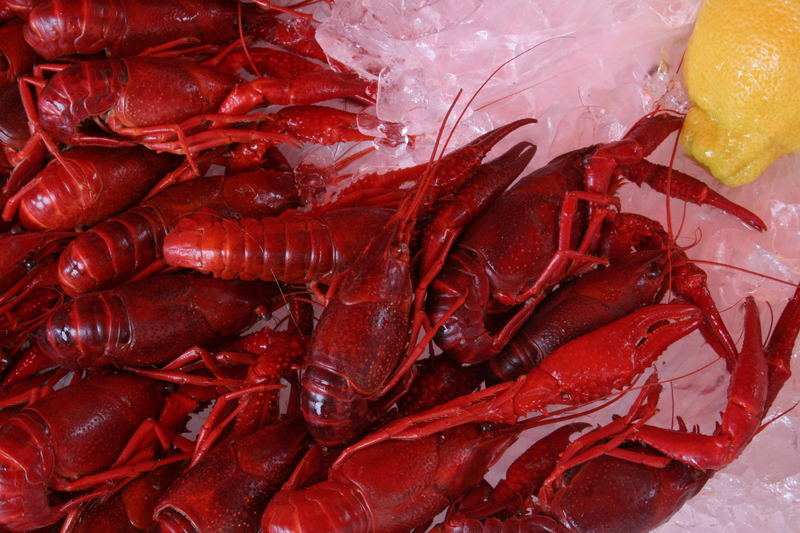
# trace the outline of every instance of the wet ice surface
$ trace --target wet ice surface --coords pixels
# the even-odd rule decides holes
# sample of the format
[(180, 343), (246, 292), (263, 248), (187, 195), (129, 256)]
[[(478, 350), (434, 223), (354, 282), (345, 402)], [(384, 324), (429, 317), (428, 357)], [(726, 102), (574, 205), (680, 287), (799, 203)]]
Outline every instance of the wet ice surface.
[[(332, 9), (325, 7), (316, 15), (324, 21), (317, 37), (329, 55), (365, 75), (379, 80), (380, 92), (375, 112), (381, 120), (401, 123), (415, 139), (413, 150), (385, 146), (364, 161), (364, 166), (393, 168), (427, 160), (441, 120), (459, 89), (463, 89), (462, 105), (495, 68), (517, 54), (529, 50), (502, 69), (477, 97), (453, 135), (451, 146), (460, 146), (477, 135), (515, 119), (534, 115), (540, 123), (522, 129), (498, 146), (496, 154), (523, 139), (537, 143), (538, 152), (530, 167), (539, 167), (556, 155), (585, 145), (617, 139), (641, 116), (658, 106), (684, 110), (687, 104), (676, 73), (700, 0), (624, 0), (606, 1), (510, 0), (482, 2), (478, 0), (337, 0)], [(707, 208), (672, 201), (673, 233), (681, 229), (679, 244), (699, 243), (688, 252), (690, 258), (724, 262), (787, 280), (800, 281), (798, 234), (800, 227), (800, 192), (795, 176), (800, 170), (800, 157), (783, 157), (755, 183), (735, 190), (722, 186), (678, 150), (674, 165), (760, 215), (770, 228), (760, 235), (728, 216)], [(798, 446), (799, 411), (794, 410), (774, 422), (755, 438), (738, 460), (716, 475), (702, 491), (657, 532), (666, 533), (705, 531), (790, 531), (800, 520), (800, 452)], [(727, 376), (719, 360), (701, 372), (665, 387), (655, 422), (670, 427), (672, 412), (710, 433), (725, 404)], [(752, 294), (759, 304), (765, 332), (792, 292), (791, 287), (728, 269), (704, 265), (714, 297), (735, 339), (739, 340), (742, 298)], [(688, 374), (716, 358), (697, 336), (677, 344), (657, 364), (661, 379)], [(666, 223), (666, 202), (660, 195), (626, 184), (619, 192), (625, 210), (639, 212)], [(776, 401), (767, 419), (790, 408), (798, 397), (800, 382), (792, 377)], [(494, 484), (509, 462), (543, 431), (527, 433), (488, 477)], [(674, 134), (649, 159), (668, 164), (674, 143)], [(608, 419), (609, 412), (623, 413), (629, 402), (623, 401), (593, 419), (600, 424)]]

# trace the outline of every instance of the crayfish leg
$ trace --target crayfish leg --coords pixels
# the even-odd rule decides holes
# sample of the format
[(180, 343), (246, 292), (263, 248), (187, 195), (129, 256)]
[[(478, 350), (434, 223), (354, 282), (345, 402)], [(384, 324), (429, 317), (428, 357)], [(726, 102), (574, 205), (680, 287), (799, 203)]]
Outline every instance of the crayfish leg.
[[(533, 493), (538, 492), (542, 485), (559, 462), (559, 457), (570, 444), (570, 437), (575, 433), (585, 429), (590, 425), (586, 423), (572, 423), (560, 427), (532, 445), (509, 466), (505, 479), (501, 480), (493, 490), (488, 499), (470, 507), (463, 505), (459, 507), (458, 513), (467, 517), (481, 519), (506, 511), (520, 514), (524, 511), (525, 503)], [(468, 497), (463, 500), (468, 501)]]

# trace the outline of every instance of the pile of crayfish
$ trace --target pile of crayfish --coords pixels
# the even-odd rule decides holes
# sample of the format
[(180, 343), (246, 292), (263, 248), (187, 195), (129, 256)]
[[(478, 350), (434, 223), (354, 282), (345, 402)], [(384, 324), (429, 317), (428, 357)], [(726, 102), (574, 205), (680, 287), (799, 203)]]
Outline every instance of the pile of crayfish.
[[(326, 532), (646, 532), (663, 523), (749, 444), (790, 373), (790, 362), (800, 325), (800, 288), (787, 303), (766, 342), (753, 297), (742, 303), (744, 335), (737, 347), (707, 288), (705, 274), (656, 220), (626, 212), (615, 192), (627, 181), (736, 217), (754, 231), (766, 231), (763, 221), (687, 174), (645, 159), (682, 125), (682, 114), (662, 109), (639, 120), (617, 141), (573, 150), (526, 174), (537, 148), (525, 140), (490, 158), (497, 143), (536, 124), (525, 116), (450, 150), (444, 123), (428, 163), (392, 170), (354, 169), (371, 148), (344, 157), (330, 168), (291, 164), (294, 146), (410, 143), (401, 126), (368, 116), (378, 87), (327, 56), (314, 39), (315, 21), (303, 11), (312, 0), (282, 8), (266, 1), (192, 0), (1, 0), (0, 125), (3, 224), (0, 245), (0, 531)], [(662, 386), (652, 366), (669, 346), (697, 331), (730, 373), (726, 407), (713, 432), (654, 426)], [(511, 465), (505, 479), (493, 487), (483, 478), (523, 430), (553, 426)], [(604, 426), (570, 421), (635, 389), (634, 403)], [(364, 134), (365, 119), (386, 136)], [(205, 417), (196, 433), (186, 427), (203, 412)]]

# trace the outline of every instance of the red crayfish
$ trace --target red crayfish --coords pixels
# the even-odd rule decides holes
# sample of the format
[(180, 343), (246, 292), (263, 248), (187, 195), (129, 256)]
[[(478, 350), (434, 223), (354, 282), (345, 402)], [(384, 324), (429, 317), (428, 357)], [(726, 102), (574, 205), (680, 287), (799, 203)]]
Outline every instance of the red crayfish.
[[(443, 127), (429, 163), (379, 173), (351, 168), (409, 139), (405, 124), (383, 123), (373, 114), (379, 86), (328, 57), (314, 40), (315, 20), (298, 12), (316, 0), (280, 7), (266, 1), (0, 0), (0, 18), (19, 17), (2, 27), (0, 75), (23, 81), (0, 93), (4, 217), (10, 232), (0, 236), (0, 521), (1, 530), (61, 527), (63, 533), (96, 531), (235, 532), (427, 531), (438, 513), (448, 513), (432, 532), (644, 532), (664, 522), (717, 471), (733, 461), (761, 428), (767, 411), (790, 373), (790, 355), (800, 327), (800, 288), (786, 306), (766, 347), (762, 346), (755, 302), (747, 298), (742, 349), (729, 336), (699, 270), (658, 223), (621, 211), (617, 191), (623, 181), (644, 184), (680, 199), (727, 210), (755, 229), (765, 230), (763, 221), (683, 173), (644, 160), (681, 125), (682, 116), (664, 110), (646, 116), (620, 140), (567, 152), (512, 184), (534, 157), (536, 146), (520, 140), (487, 164), (482, 162), (499, 142), (534, 118), (512, 121), (443, 156), (438, 153)], [(633, 385), (669, 345), (699, 329), (732, 378), (724, 414), (711, 434), (655, 426), (660, 387), (651, 376), (628, 412), (597, 428), (571, 420)], [(493, 490), (484, 476), (525, 430), (548, 424), (561, 425), (522, 455)], [(300, 144), (331, 144), (373, 141), (371, 146), (334, 147), (335, 170), (310, 169), (319, 158)], [(34, 50), (67, 63), (32, 67), (37, 58), (20, 37), (21, 28)], [(210, 408), (192, 438), (180, 434), (200, 407)], [(310, 293), (324, 306), (315, 316)], [(659, 305), (668, 290), (678, 298)]]
[(112, 57), (122, 57), (134, 55), (157, 46), (172, 43), (179, 40), (186, 42), (225, 43), (238, 37), (236, 3), (223, 0), (205, 0), (189, 3), (173, 0), (164, 1), (144, 0), (65, 0), (59, 1), (45, 0), (36, 2), (26, 17), (25, 30), (25, 39), (41, 56), (50, 59), (73, 54), (91, 55), (104, 50)]
[[(561, 280), (571, 260), (603, 262), (587, 254), (593, 253), (602, 219), (611, 215), (607, 207), (617, 201), (611, 196), (623, 177), (639, 184), (643, 182), (660, 191), (666, 191), (667, 169), (641, 160), (681, 125), (682, 116), (661, 112), (645, 118), (632, 128), (622, 141), (585, 148), (562, 155), (520, 180), (463, 232), (430, 289), (427, 304), (430, 321), (436, 323), (453, 308), (455, 300), (466, 299), (444, 323), (435, 340), (448, 354), (463, 362), (478, 362), (496, 355), (545, 293), (545, 289)], [(686, 200), (714, 205), (734, 214), (755, 228), (764, 229), (764, 223), (758, 217), (721, 197), (693, 178), (673, 171), (670, 195)], [(527, 305), (495, 335), (486, 326), (488, 313), (504, 312), (527, 301)], [(589, 212), (581, 207), (578, 201), (586, 201), (593, 206)]]
[[(137, 430), (146, 429), (145, 420), (157, 418), (166, 404), (170, 406), (161, 415), (180, 425), (184, 416), (196, 408), (196, 402), (167, 402), (168, 390), (164, 384), (143, 377), (111, 374), (79, 382), (41, 398), (4, 421), (0, 427), (0, 488), (4, 496), (0, 505), (0, 525), (15, 531), (22, 531), (51, 524), (64, 515), (73, 504), (65, 493), (91, 488), (106, 481), (127, 477), (155, 467), (159, 463), (135, 453), (136, 447), (146, 443), (145, 434)], [(136, 460), (126, 465), (118, 460), (126, 456)], [(116, 462), (119, 466), (113, 471), (108, 470)]]
[[(369, 241), (390, 218), (393, 203), (358, 197), (360, 193), (392, 192), (391, 188), (419, 179), (428, 165), (420, 165), (384, 174), (363, 176), (352, 189), (343, 191), (335, 201), (308, 212), (289, 211), (276, 218), (232, 220), (204, 214), (185, 217), (164, 240), (164, 254), (167, 264), (191, 268), (223, 278), (278, 280), (290, 283), (329, 282), (349, 266)], [(444, 156), (433, 184), (437, 196), (447, 194), (462, 184), (495, 144), (512, 131), (533, 121), (521, 119), (487, 133), (467, 145)], [(365, 228), (362, 232), (347, 231), (353, 227)]]
[[(78, 147), (62, 153), (61, 161), (53, 160), (32, 180), (7, 201), (2, 217), (9, 221), (18, 205), (20, 223), (32, 230), (66, 231), (82, 225), (90, 226), (120, 212), (142, 199), (153, 184), (177, 165), (173, 155), (159, 154), (137, 147), (114, 149), (86, 147)], [(64, 165), (70, 165), (70, 170), (65, 169)]]
[[(361, 433), (372, 418), (367, 402), (378, 400), (398, 382), (418, 357), (424, 344), (415, 345), (417, 334), (421, 329), (420, 313), (412, 313), (413, 288), (410, 246), (416, 219), (428, 194), (427, 188), (435, 179), (440, 162), (432, 163), (419, 188), (415, 190), (381, 232), (374, 236), (361, 254), (336, 282), (335, 290), (314, 331), (302, 378), (303, 392), (301, 400), (304, 416), (315, 439), (322, 444), (342, 444), (354, 439)], [(491, 145), (527, 121), (517, 121), (486, 134), (475, 147), (478, 154), (485, 154)], [(527, 157), (515, 148), (513, 154), (523, 158)], [(516, 166), (508, 163), (520, 173), (524, 165)]]
[(271, 216), (300, 203), (301, 188), (291, 176), (263, 171), (254, 171), (222, 177), (211, 177), (174, 185), (134, 207), (95, 226), (78, 237), (59, 257), (59, 282), (69, 294), (76, 294), (113, 287), (136, 276), (162, 258), (163, 239), (181, 217), (204, 208), (212, 209), (215, 216), (238, 217)]
[(280, 290), (274, 284), (216, 280), (190, 275), (175, 274), (144, 280), (113, 289), (81, 295), (57, 308), (50, 314), (38, 333), (38, 342), (43, 351), (54, 361), (67, 368), (90, 367), (108, 364), (139, 366), (166, 362), (195, 344), (233, 335), (256, 322), (258, 306), (270, 311)]
[[(733, 461), (761, 428), (763, 417), (790, 374), (789, 363), (800, 326), (800, 293), (799, 289), (787, 304), (768, 343), (762, 347), (758, 310), (752, 297), (745, 300), (745, 334), (740, 354), (735, 362), (728, 391), (728, 403), (713, 435), (654, 427), (645, 423), (655, 412), (661, 385), (647, 384), (627, 415), (582, 436), (570, 445), (566, 437), (586, 426), (574, 424), (561, 428), (534, 445), (531, 450), (543, 455), (522, 457), (510, 468), (508, 480), (500, 483), (488, 498), (458, 509), (459, 517), (446, 522), (440, 531), (450, 533), (501, 531), (498, 520), (480, 525), (476, 519), (507, 510), (519, 515), (524, 510), (517, 504), (527, 501), (531, 493), (539, 493), (533, 511), (549, 515), (529, 517), (529, 523), (550, 524), (543, 531), (587, 532), (600, 530), (611, 532), (646, 532), (664, 523), (690, 498), (700, 491), (713, 474)], [(532, 531), (510, 527), (502, 531)]]
[[(643, 422), (653, 414), (660, 386), (648, 384), (628, 415), (582, 437), (569, 446), (568, 435), (586, 426), (572, 423), (534, 446), (536, 452), (520, 458), (526, 463), (515, 467), (515, 482), (499, 486), (488, 499), (460, 506), (461, 518), (452, 518), (439, 530), (447, 533), (541, 531), (552, 532), (594, 532), (599, 524), (609, 532), (647, 531), (663, 522), (701, 488), (711, 474), (731, 462), (758, 432), (764, 413), (790, 374), (788, 363), (800, 326), (800, 289), (783, 312), (765, 353), (761, 345), (758, 315), (752, 298), (745, 303), (745, 340), (732, 372), (728, 405), (714, 436), (650, 427)], [(387, 511), (376, 487), (368, 492), (369, 496), (358, 497), (338, 471), (369, 456), (374, 463), (369, 469), (380, 468), (387, 458), (382, 446), (420, 446), (430, 438), (442, 439), (443, 433), (505, 422), (512, 425), (518, 416), (551, 403), (579, 402), (595, 397), (599, 391), (580, 393), (568, 386), (571, 370), (587, 364), (587, 356), (597, 354), (598, 341), (614, 330), (618, 333), (637, 323), (636, 331), (654, 330), (635, 342), (618, 346), (618, 334), (603, 352), (606, 357), (612, 352), (622, 355), (654, 353), (698, 324), (673, 322), (680, 307), (662, 306), (645, 310), (572, 341), (545, 358), (541, 366), (516, 383), (498, 385), (391, 424), (346, 451), (334, 465), (329, 482), (316, 488), (336, 491), (341, 502), (330, 505), (352, 510), (350, 516), (363, 516), (354, 530), (367, 531), (375, 524), (398, 520), (397, 507)], [(285, 531), (289, 522), (300, 531), (316, 531), (319, 525), (303, 520), (305, 505), (321, 505), (310, 488), (307, 496), (302, 493), (276, 497), (265, 515), (264, 528), (276, 521), (273, 531)], [(505, 525), (494, 519), (482, 524), (476, 520), (507, 509), (522, 512), (516, 506), (528, 496), (514, 491), (539, 490), (538, 510), (550, 515), (510, 521)], [(607, 364), (607, 359), (587, 370), (592, 377), (602, 376), (605, 386), (626, 381), (616, 363)], [(635, 493), (637, 506), (621, 505)], [(619, 446), (626, 441), (640, 443), (645, 446)], [(396, 466), (394, 476), (411, 468)], [(415, 465), (422, 455), (418, 449), (413, 454)], [(550, 384), (557, 379), (564, 380), (561, 385)], [(367, 470), (362, 465), (353, 472)], [(356, 506), (354, 501), (370, 501)], [(426, 523), (422, 517), (415, 525)]]

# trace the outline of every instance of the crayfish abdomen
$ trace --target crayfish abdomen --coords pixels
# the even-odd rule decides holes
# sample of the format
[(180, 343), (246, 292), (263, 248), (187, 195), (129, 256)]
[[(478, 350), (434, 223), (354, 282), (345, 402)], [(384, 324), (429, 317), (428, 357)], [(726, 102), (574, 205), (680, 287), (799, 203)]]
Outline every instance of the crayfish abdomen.
[(55, 310), (41, 328), (38, 341), (45, 353), (64, 367), (70, 368), (98, 366), (108, 364), (140, 366), (165, 362), (193, 345), (232, 335), (256, 321), (256, 308), (260, 305), (271, 306), (271, 300), (277, 293), (277, 285), (259, 282), (223, 281), (189, 275), (167, 275), (128, 284), (118, 288), (79, 296)]
[[(382, 227), (391, 216), (391, 209), (375, 207), (341, 208), (320, 214), (287, 211), (283, 216), (262, 218), (224, 219), (198, 214), (184, 218), (164, 240), (164, 257), (168, 264), (190, 268), (225, 279), (247, 279), (278, 280), (288, 283), (305, 283), (313, 281), (329, 282), (351, 264), (372, 236), (371, 228)], [(352, 228), (364, 228), (353, 232)]]
[(203, 43), (220, 43), (234, 39), (236, 35), (236, 9), (233, 3), (222, 0), (208, 0), (189, 2), (169, 0), (69, 0), (56, 2), (45, 0), (36, 3), (29, 15), (25, 30), (25, 38), (39, 54), (50, 59), (65, 55), (78, 54), (90, 55), (105, 50), (113, 57), (133, 56), (153, 46), (184, 38), (194, 38)]
[(59, 282), (69, 294), (78, 294), (95, 290), (112, 288), (133, 277), (162, 257), (165, 236), (182, 217), (206, 207), (213, 209), (213, 214), (206, 213), (206, 217), (214, 219), (218, 216), (253, 217), (273, 216), (287, 208), (297, 204), (299, 191), (279, 175), (269, 172), (255, 171), (226, 176), (210, 177), (177, 184), (162, 191), (139, 205), (101, 223), (81, 235), (59, 257)]

